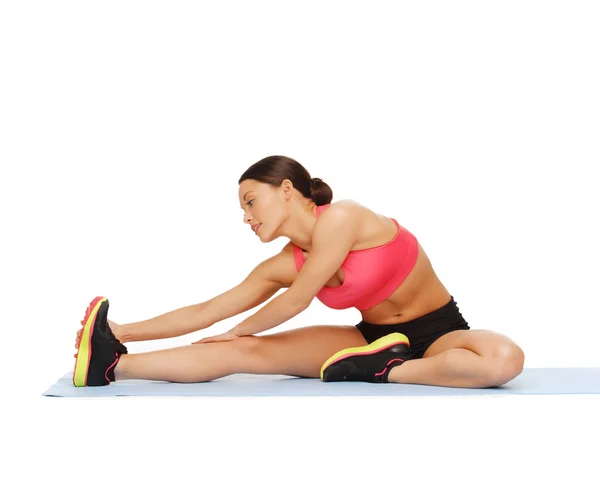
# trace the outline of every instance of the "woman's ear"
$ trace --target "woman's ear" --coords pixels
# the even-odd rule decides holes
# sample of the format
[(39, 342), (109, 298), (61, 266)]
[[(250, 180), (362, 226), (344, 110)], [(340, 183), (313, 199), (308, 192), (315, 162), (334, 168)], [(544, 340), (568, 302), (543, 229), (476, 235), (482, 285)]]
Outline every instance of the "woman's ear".
[(290, 198), (293, 192), (293, 186), (292, 182), (288, 179), (284, 179), (281, 186), (283, 190), (285, 198), (288, 199)]

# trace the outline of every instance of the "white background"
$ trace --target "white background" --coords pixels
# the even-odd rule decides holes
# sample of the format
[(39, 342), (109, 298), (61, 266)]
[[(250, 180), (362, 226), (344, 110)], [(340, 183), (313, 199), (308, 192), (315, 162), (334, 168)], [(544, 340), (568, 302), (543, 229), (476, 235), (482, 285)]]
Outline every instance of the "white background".
[[(597, 182), (592, 179), (599, 164), (600, 14), (595, 2), (553, 1), (358, 2), (354, 1), (254, 2), (18, 2), (4, 2), (0, 8), (0, 51), (1, 279), (4, 399), (3, 451), (11, 463), (3, 484), (15, 497), (54, 490), (59, 496), (195, 495), (306, 496), (415, 493), (434, 496), (450, 492), (465, 496), (548, 495), (597, 496), (599, 486), (591, 472), (598, 442), (599, 396), (498, 396), (413, 398), (183, 398), (66, 399), (41, 397), (41, 393), (73, 367), (74, 337), (89, 301), (100, 295), (110, 298), (110, 318), (119, 323), (138, 321), (208, 299), (238, 284), (259, 262), (279, 251), (288, 239), (263, 245), (244, 223), (237, 196), (239, 175), (261, 158), (277, 154), (292, 157), (331, 186), (335, 200), (350, 198), (397, 220), (417, 236), (471, 327), (492, 329), (512, 337), (526, 352), (526, 367), (599, 367)], [(361, 319), (358, 310), (332, 311), (316, 300), (307, 311), (265, 334), (312, 324), (355, 324)], [(182, 338), (127, 344), (131, 353), (176, 346), (230, 329), (256, 309)]]

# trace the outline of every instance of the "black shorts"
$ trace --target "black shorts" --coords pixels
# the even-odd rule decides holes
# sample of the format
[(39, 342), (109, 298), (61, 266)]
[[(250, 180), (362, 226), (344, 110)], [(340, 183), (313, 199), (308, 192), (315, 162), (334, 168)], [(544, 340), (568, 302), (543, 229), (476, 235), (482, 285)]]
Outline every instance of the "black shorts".
[(365, 339), (369, 344), (382, 337), (395, 332), (399, 332), (406, 335), (410, 342), (410, 347), (413, 353), (412, 359), (421, 358), (429, 346), (438, 338), (451, 331), (470, 328), (460, 312), (455, 300), (451, 295), (451, 300), (444, 306), (427, 314), (407, 322), (392, 324), (374, 324), (362, 321), (356, 325)]

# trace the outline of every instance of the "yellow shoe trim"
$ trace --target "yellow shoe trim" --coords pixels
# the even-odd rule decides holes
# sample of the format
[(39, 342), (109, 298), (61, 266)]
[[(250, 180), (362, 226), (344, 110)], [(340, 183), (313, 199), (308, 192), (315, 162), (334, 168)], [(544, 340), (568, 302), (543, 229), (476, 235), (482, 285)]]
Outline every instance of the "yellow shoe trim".
[(88, 318), (85, 323), (79, 347), (74, 371), (73, 382), (76, 387), (86, 387), (87, 375), (91, 358), (91, 339), (96, 316), (100, 307), (107, 299), (105, 298), (98, 302), (94, 308), (90, 313)]
[(367, 354), (390, 347), (394, 345), (406, 343), (410, 347), (409, 340), (407, 336), (401, 333), (395, 332), (380, 338), (368, 345), (359, 347), (348, 348), (340, 351), (331, 356), (323, 365), (320, 372), (321, 379), (323, 379), (323, 373), (326, 368), (336, 361), (340, 360), (341, 358), (354, 355)]

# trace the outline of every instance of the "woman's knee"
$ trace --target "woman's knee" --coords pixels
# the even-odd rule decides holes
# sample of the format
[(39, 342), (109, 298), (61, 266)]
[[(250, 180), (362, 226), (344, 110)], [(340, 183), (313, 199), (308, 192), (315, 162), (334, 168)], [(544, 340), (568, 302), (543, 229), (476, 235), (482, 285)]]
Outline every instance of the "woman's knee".
[(274, 373), (281, 367), (282, 357), (281, 351), (266, 338), (269, 336), (245, 336), (233, 341), (238, 357), (245, 367), (255, 373)]
[(265, 350), (263, 346), (264, 342), (262, 337), (250, 336), (244, 336), (234, 340), (232, 346), (240, 353), (247, 356), (260, 354), (261, 350)]
[(491, 365), (490, 369), (491, 381), (494, 385), (499, 386), (504, 384), (515, 378), (523, 371), (525, 356), (523, 351), (520, 347), (513, 343), (508, 343), (503, 345), (495, 351), (495, 355), (490, 361)]

